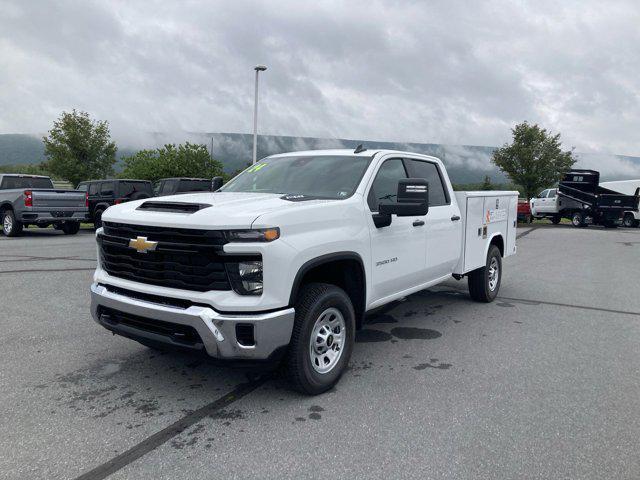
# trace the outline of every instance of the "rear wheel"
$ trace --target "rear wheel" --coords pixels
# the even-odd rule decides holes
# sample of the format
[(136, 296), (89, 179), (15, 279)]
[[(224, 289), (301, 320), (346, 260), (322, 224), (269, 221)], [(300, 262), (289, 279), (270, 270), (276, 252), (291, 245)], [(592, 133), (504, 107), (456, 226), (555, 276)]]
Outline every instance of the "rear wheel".
[(303, 393), (314, 395), (325, 392), (338, 382), (346, 367), (353, 349), (355, 333), (355, 315), (351, 301), (343, 290), (334, 285), (319, 283), (312, 283), (303, 288), (296, 303), (296, 314), (291, 340), (285, 362), (285, 369), (288, 377), (294, 388)]
[(488, 252), (485, 267), (480, 268), (473, 271), (468, 275), (468, 287), (471, 298), (476, 301), (488, 303), (493, 301), (497, 296), (500, 287), (502, 267), (501, 262), (501, 256), (500, 251), (496, 245), (491, 245)]
[(2, 217), (2, 229), (4, 234), (8, 237), (13, 237), (18, 235), (22, 232), (23, 224), (16, 219), (13, 210), (8, 209), (3, 212)]
[(77, 234), (80, 228), (80, 223), (78, 222), (65, 222), (62, 226), (61, 228), (65, 235), (72, 235)]
[(636, 221), (633, 214), (628, 212), (624, 215), (622, 224), (624, 227), (631, 228), (636, 226)]

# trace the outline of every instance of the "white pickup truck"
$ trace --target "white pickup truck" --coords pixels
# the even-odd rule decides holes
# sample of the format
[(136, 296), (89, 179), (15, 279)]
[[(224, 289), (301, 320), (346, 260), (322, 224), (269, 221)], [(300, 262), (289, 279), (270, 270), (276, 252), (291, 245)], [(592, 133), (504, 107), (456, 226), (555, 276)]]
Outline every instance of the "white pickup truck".
[(360, 147), (354, 151), (338, 150), (297, 152), (270, 156), (250, 167), (214, 193), (206, 192), (141, 200), (111, 207), (103, 213), (103, 227), (96, 232), (100, 258), (92, 286), (92, 318), (109, 330), (151, 347), (181, 347), (217, 358), (251, 360), (282, 360), (291, 383), (300, 391), (315, 395), (333, 387), (345, 369), (354, 346), (355, 330), (362, 325), (365, 312), (452, 278), (468, 277), (470, 296), (476, 301), (491, 302), (498, 293), (502, 275), (502, 259), (515, 253), (517, 192), (454, 192), (442, 162), (438, 158), (405, 152), (364, 150)]

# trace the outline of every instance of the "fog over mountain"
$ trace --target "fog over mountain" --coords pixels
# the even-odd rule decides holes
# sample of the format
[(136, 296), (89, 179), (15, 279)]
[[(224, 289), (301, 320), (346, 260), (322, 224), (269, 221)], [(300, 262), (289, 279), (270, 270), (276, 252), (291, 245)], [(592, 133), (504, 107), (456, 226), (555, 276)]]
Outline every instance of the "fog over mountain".
[[(373, 152), (378, 149), (406, 150), (436, 156), (444, 161), (454, 183), (472, 183), (482, 181), (485, 175), (489, 175), (494, 183), (507, 182), (506, 178), (491, 162), (491, 155), (495, 147), (483, 146), (448, 145), (421, 143), (386, 142), (378, 141), (266, 135), (259, 135), (258, 140), (258, 158), (278, 153), (303, 150), (343, 148), (354, 148), (360, 143)], [(206, 145), (210, 150), (213, 140), (213, 156), (224, 164), (225, 171), (232, 173), (244, 167), (251, 161), (252, 149), (252, 135), (235, 133), (203, 133), (192, 132), (179, 134), (166, 134), (158, 133), (141, 135), (135, 145), (119, 145), (118, 157), (129, 155), (142, 148), (155, 148), (168, 143), (182, 143), (187, 141)], [(577, 153), (577, 167), (599, 170), (603, 178), (608, 180), (640, 178), (640, 157), (633, 157), (604, 154), (587, 154)], [(0, 165), (37, 163), (45, 159), (41, 138), (30, 135), (0, 135)]]

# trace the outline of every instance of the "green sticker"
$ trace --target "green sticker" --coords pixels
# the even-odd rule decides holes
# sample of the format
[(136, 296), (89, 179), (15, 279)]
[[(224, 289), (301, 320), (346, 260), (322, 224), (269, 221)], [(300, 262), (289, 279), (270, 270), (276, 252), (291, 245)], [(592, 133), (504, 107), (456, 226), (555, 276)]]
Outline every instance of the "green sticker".
[(257, 164), (251, 167), (246, 171), (249, 173), (254, 173), (258, 171), (268, 165), (265, 163), (259, 163), (261, 164)]

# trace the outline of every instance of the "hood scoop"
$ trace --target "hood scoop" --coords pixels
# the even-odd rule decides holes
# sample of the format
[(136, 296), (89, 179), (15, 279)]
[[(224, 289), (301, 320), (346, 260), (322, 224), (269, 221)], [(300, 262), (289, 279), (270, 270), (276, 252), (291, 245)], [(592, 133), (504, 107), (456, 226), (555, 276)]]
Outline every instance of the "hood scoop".
[(198, 203), (176, 202), (148, 201), (140, 205), (136, 210), (175, 213), (185, 213), (190, 214), (212, 206), (213, 205)]

